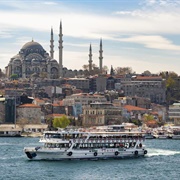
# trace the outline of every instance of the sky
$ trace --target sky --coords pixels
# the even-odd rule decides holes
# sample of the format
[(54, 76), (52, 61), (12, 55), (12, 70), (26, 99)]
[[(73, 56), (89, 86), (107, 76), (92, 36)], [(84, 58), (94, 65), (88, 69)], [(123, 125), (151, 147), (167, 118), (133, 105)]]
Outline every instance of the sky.
[(110, 69), (111, 65), (115, 68), (118, 67), (131, 67), (137, 73), (142, 73), (147, 70), (153, 73), (159, 73), (162, 71), (173, 71), (180, 75), (180, 0), (0, 0), (0, 68), (3, 69), (8, 65), (9, 61), (14, 55), (18, 54), (23, 45), (28, 42), (33, 40), (41, 44), (45, 50), (49, 53), (50, 49), (50, 31), (52, 26), (54, 33), (54, 41), (55, 51), (54, 58), (58, 61), (58, 37), (60, 20), (62, 21), (63, 35), (63, 66), (69, 69), (82, 69), (83, 64), (88, 64), (89, 56), (89, 47), (91, 42), (93, 57), (92, 56), (93, 63), (99, 66), (99, 46), (100, 40), (102, 37), (103, 51), (103, 64)]

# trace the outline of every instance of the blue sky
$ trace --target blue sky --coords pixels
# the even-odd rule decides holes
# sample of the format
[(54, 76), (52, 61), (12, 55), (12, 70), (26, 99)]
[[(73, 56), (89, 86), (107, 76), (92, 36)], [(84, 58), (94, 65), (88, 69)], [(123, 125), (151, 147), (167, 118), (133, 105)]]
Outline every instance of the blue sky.
[(89, 45), (92, 44), (93, 60), (93, 64), (99, 65), (98, 56), (99, 58), (99, 42), (101, 37), (103, 41), (103, 65), (116, 67), (131, 67), (136, 73), (141, 73), (147, 70), (153, 73), (158, 73), (162, 71), (173, 71), (180, 74), (180, 1), (178, 0), (86, 0), (14, 0), (0, 0), (0, 68), (3, 69), (7, 66), (11, 57), (17, 54), (23, 45), (33, 39), (41, 44), (47, 52), (49, 52), (50, 38), (50, 30), (52, 26), (54, 31), (55, 59), (58, 59), (58, 39), (59, 23), (62, 19), (63, 33), (63, 65), (69, 69), (82, 69), (82, 65), (88, 64)]

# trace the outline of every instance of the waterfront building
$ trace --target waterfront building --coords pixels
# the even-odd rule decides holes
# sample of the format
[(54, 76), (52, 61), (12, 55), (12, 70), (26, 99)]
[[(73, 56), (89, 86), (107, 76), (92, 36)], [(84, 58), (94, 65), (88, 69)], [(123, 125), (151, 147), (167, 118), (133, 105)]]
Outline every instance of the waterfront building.
[(4, 123), (5, 119), (5, 103), (4, 105), (5, 101), (5, 98), (4, 97), (0, 97), (0, 124), (3, 123)]
[(124, 116), (130, 119), (141, 120), (143, 120), (143, 115), (145, 114), (149, 114), (151, 111), (147, 109), (138, 107), (136, 106), (129, 105), (126, 105), (122, 108), (126, 110), (127, 111), (123, 111), (127, 113), (128, 114), (124, 114)]
[(96, 102), (97, 103), (92, 103), (89, 105), (83, 107), (83, 111), (82, 118), (83, 116), (82, 125), (85, 126), (98, 126), (114, 124), (121, 124), (122, 122), (122, 115), (121, 113), (122, 111), (120, 107), (114, 107), (112, 103), (108, 103)]
[(28, 120), (28, 123), (33, 124), (41, 124), (42, 118), (43, 114), (44, 115), (41, 110), (41, 107), (37, 105), (33, 104), (24, 104), (17, 107), (17, 117), (16, 121), (18, 122), (19, 120), (24, 119)]
[(174, 104), (169, 106), (169, 108), (168, 113), (170, 121), (172, 122), (176, 125), (180, 125), (180, 103), (174, 103)]

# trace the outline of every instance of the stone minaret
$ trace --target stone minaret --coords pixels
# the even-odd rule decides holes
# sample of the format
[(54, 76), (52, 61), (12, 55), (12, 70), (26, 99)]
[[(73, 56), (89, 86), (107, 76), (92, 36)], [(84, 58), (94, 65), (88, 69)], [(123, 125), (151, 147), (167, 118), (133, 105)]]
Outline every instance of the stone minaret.
[(93, 71), (92, 70), (92, 52), (91, 45), (90, 43), (89, 54), (89, 72)]
[(53, 33), (53, 29), (51, 27), (51, 34), (50, 47), (50, 55), (53, 60), (54, 58), (54, 44)]
[(100, 74), (102, 74), (102, 65), (103, 61), (102, 63), (103, 59), (102, 52), (103, 54), (102, 45), (102, 39), (100, 40), (100, 44), (99, 57), (99, 64)]
[(62, 36), (63, 38), (62, 29), (62, 24), (60, 20), (59, 38), (59, 48), (58, 46), (59, 50), (59, 69), (60, 77), (64, 76), (63, 75), (63, 71), (62, 73), (63, 67), (63, 63), (62, 65), (63, 61), (62, 63), (63, 59), (63, 43)]

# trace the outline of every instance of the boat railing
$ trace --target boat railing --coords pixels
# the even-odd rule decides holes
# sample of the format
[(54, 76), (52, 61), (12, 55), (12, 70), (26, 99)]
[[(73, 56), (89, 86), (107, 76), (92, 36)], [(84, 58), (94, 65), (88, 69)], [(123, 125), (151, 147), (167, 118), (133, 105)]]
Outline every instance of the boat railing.
[(51, 143), (49, 142), (56, 143), (68, 143), (66, 142), (73, 143), (114, 143), (127, 142), (131, 142), (144, 141), (145, 138), (144, 137), (128, 138), (129, 137), (124, 138), (120, 137), (122, 138), (90, 138), (92, 137), (88, 138), (87, 137), (85, 138), (73, 138), (69, 139), (68, 137), (68, 139), (64, 138), (60, 139), (54, 138), (42, 138), (41, 137), (40, 142), (47, 142)]

